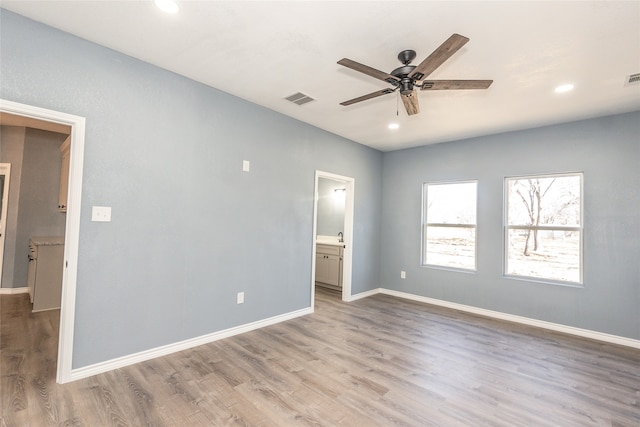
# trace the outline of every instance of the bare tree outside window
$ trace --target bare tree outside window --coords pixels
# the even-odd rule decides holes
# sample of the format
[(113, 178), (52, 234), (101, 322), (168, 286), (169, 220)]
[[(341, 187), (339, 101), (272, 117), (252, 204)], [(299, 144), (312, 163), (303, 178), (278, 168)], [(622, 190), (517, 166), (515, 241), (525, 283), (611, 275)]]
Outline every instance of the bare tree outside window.
[[(535, 179), (515, 180), (513, 187), (515, 191), (522, 201), (526, 209), (529, 216), (531, 226), (538, 226), (540, 223), (540, 219), (542, 208), (542, 200), (555, 181), (555, 177), (548, 182), (544, 184), (547, 186), (543, 189), (540, 178)], [(538, 229), (528, 229), (523, 254), (529, 257), (529, 245), (530, 237), (533, 231), (534, 240), (533, 247), (534, 252), (538, 250)]]
[(562, 175), (517, 177), (506, 179), (507, 203), (506, 245), (506, 274), (527, 277), (581, 283), (582, 235), (581, 213), (582, 209), (582, 174), (566, 174)]

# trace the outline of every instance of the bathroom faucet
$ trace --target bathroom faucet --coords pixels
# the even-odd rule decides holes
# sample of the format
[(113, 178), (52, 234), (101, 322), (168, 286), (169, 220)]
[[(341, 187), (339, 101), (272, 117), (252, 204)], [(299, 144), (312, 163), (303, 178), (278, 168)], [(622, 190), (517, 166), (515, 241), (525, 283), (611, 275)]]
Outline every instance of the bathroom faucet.
[(343, 237), (343, 233), (341, 232), (338, 233), (339, 241), (340, 242), (344, 242)]

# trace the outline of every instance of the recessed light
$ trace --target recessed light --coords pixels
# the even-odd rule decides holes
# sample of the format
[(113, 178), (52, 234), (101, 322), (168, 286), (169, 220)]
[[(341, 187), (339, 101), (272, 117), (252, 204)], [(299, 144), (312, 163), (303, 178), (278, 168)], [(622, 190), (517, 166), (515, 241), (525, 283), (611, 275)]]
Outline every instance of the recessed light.
[(556, 87), (554, 91), (557, 93), (562, 93), (570, 91), (574, 89), (574, 85), (572, 84), (563, 84), (561, 85)]
[(168, 13), (173, 14), (177, 13), (179, 11), (179, 7), (177, 3), (175, 1), (171, 0), (154, 0), (155, 5), (161, 10), (164, 12)]
[(390, 123), (388, 126), (389, 129), (397, 129), (399, 128), (399, 124), (397, 123)]

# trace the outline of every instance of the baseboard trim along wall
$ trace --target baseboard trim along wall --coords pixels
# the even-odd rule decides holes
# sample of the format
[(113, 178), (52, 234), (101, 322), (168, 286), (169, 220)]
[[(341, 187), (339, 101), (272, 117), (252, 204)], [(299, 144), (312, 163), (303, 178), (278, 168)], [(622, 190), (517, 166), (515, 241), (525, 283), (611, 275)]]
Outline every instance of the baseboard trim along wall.
[(17, 288), (0, 288), (0, 295), (5, 294), (9, 295), (10, 294), (17, 294), (28, 293), (28, 287), (19, 287)]
[[(633, 339), (584, 329), (554, 323), (485, 309), (412, 294), (383, 288), (379, 288), (375, 290), (366, 292), (367, 296), (379, 293), (415, 301), (444, 307), (489, 317), (536, 327), (577, 336), (588, 338), (604, 342), (640, 349), (640, 340)], [(359, 299), (355, 295), (353, 299)]]
[(309, 314), (313, 313), (313, 307), (303, 309), (277, 316), (224, 330), (167, 345), (106, 361), (80, 368), (72, 369), (70, 379), (70, 381), (74, 381), (152, 359), (188, 349), (247, 332), (278, 323)]
[(377, 288), (379, 289), (376, 289), (364, 292), (354, 295), (350, 296), (346, 301), (350, 302), (364, 298), (375, 295), (379, 293), (381, 293), (381, 288)]
[[(74, 381), (152, 359), (188, 349), (292, 319), (313, 313), (313, 307), (303, 309), (281, 315), (186, 340), (80, 368), (71, 370), (70, 381)], [(484, 316), (540, 328), (624, 346), (640, 349), (640, 340), (623, 337), (524, 317), (465, 305), (417, 295), (383, 288), (378, 288), (351, 296), (348, 301), (353, 301), (378, 294), (383, 294)], [(27, 292), (26, 288), (1, 288), (10, 289), (15, 293)]]

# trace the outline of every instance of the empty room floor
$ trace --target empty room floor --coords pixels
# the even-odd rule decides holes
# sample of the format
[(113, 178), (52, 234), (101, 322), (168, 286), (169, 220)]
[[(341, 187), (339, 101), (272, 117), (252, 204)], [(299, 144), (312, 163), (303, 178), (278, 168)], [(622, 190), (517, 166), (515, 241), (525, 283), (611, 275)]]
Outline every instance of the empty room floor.
[(381, 295), (344, 304), (333, 292), (317, 289), (315, 313), (244, 334), (63, 385), (54, 383), (59, 311), (31, 314), (27, 294), (0, 296), (0, 384), (1, 426), (288, 426), (578, 426), (597, 425), (637, 427), (640, 423), (640, 350), (584, 339)]

